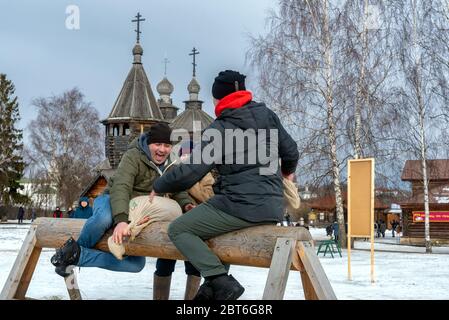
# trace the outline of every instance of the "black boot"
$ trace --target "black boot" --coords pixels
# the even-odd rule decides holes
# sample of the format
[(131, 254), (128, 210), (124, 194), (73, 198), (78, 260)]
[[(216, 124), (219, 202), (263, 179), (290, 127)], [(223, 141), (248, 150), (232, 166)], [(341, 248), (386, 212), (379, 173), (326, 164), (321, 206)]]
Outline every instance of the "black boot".
[(70, 265), (66, 266), (65, 265), (61, 265), (56, 267), (55, 268), (55, 272), (62, 277), (68, 277), (72, 272), (75, 267), (74, 265)]
[(244, 289), (236, 279), (231, 275), (224, 274), (215, 278), (210, 281), (210, 285), (213, 290), (214, 294), (214, 300), (236, 300), (244, 293)]
[(209, 301), (214, 300), (214, 292), (210, 282), (210, 280), (205, 279), (204, 283), (199, 287), (198, 291), (193, 299), (193, 300), (202, 301)]
[(55, 272), (60, 275), (64, 277), (70, 275), (66, 271), (67, 266), (77, 265), (80, 255), (80, 248), (76, 241), (71, 237), (64, 244), (61, 248), (57, 249), (56, 253), (51, 257), (51, 263), (56, 267)]

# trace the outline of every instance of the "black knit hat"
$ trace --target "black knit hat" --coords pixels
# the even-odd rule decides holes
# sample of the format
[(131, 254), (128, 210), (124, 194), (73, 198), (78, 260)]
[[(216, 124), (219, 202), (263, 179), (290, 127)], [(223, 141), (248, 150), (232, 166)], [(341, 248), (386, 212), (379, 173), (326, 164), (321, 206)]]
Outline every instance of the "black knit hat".
[(147, 142), (148, 144), (157, 143), (161, 143), (172, 144), (171, 140), (170, 139), (171, 134), (171, 130), (167, 123), (158, 123), (151, 126), (150, 130), (147, 134)]
[(212, 88), (212, 94), (214, 98), (219, 100), (232, 93), (241, 90), (246, 90), (245, 85), (245, 80), (246, 76), (235, 71), (229, 70), (221, 71), (215, 79)]

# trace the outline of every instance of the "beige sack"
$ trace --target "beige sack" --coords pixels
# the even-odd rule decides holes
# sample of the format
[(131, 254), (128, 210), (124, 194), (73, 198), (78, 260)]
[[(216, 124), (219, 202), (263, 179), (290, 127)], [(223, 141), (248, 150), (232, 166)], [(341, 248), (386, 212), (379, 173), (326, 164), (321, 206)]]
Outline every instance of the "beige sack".
[[(138, 234), (147, 226), (152, 223), (165, 221), (166, 222), (172, 221), (182, 215), (182, 210), (177, 202), (169, 198), (157, 196), (154, 197), (152, 202), (149, 201), (149, 196), (140, 196), (130, 200), (129, 207), (129, 220), (130, 222), (128, 227), (131, 234), (129, 241), (133, 241)], [(110, 251), (117, 259), (122, 260), (125, 252), (125, 244), (118, 244), (114, 242), (112, 236), (108, 238), (108, 246)], [(139, 221), (148, 216), (150, 220), (140, 225), (137, 225)]]
[(294, 183), (290, 180), (283, 178), (284, 194), (284, 199), (286, 200), (287, 208), (291, 210), (297, 210), (300, 206), (300, 199), (297, 188)]
[(215, 181), (211, 173), (208, 173), (198, 182), (188, 190), (189, 195), (198, 203), (196, 204), (200, 204), (206, 201), (210, 198), (214, 196), (213, 187), (213, 183), (214, 185)]

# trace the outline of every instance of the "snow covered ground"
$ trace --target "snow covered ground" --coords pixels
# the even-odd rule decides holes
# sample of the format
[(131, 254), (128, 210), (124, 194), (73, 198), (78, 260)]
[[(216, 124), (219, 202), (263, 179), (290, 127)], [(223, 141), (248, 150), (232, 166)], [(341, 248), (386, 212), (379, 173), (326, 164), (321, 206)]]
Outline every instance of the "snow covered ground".
[[(449, 299), (449, 247), (435, 248), (436, 254), (429, 255), (423, 254), (424, 248), (398, 245), (398, 238), (392, 238), (388, 232), (385, 239), (376, 239), (375, 251), (375, 284), (370, 283), (370, 261), (369, 242), (357, 241), (351, 255), (353, 281), (347, 281), (347, 254), (343, 249), (343, 259), (337, 255), (334, 259), (329, 256), (324, 257), (320, 256), (320, 260), (336, 294), (338, 299), (374, 299), (383, 300), (406, 299)], [(79, 286), (84, 299), (152, 299), (152, 280), (156, 259), (147, 257), (147, 264), (142, 272), (136, 274), (111, 272), (95, 268), (82, 268), (78, 273)], [(55, 274), (49, 260), (54, 250), (44, 248), (32, 280), (27, 296), (39, 299), (69, 299), (64, 283), (60, 277)], [(4, 284), (30, 225), (0, 224), (0, 290)], [(242, 284), (246, 290), (241, 299), (257, 300), (262, 297), (268, 269), (237, 266), (231, 266), (231, 272)], [(183, 262), (178, 262), (172, 281), (171, 299), (183, 299), (185, 278)], [(290, 272), (285, 299), (304, 299), (299, 272)], [(325, 239), (325, 229), (310, 229), (314, 239)]]

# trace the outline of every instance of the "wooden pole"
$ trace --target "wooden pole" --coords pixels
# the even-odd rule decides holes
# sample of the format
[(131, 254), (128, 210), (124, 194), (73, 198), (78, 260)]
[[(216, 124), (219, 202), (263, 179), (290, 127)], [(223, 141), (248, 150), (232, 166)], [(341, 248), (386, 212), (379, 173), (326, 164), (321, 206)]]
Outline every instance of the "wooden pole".
[[(301, 241), (311, 241), (312, 237), (307, 229), (298, 227), (284, 227), (272, 225), (265, 225), (242, 229), (215, 237), (206, 242), (214, 253), (225, 263), (259, 267), (270, 267), (274, 249), (278, 238), (290, 238)], [(156, 222), (147, 226), (134, 241), (125, 245), (127, 255), (155, 257), (167, 259), (181, 260), (185, 259), (172, 243), (167, 234), (168, 222)], [(38, 226), (36, 237), (38, 246), (44, 248), (58, 248), (72, 235), (76, 240), (86, 220), (82, 219), (66, 219), (38, 218), (35, 222)], [(97, 244), (96, 248), (108, 252), (107, 239), (111, 234), (112, 229)]]
[(292, 262), (292, 254), (296, 245), (296, 240), (285, 238), (278, 238), (276, 243), (266, 284), (263, 295), (263, 300), (281, 300), (283, 299)]
[(370, 262), (371, 266), (371, 283), (375, 283), (374, 270), (374, 214), (375, 198), (374, 193), (375, 183), (374, 179), (375, 173), (375, 159), (372, 159), (372, 163), (371, 182), (371, 191), (372, 189), (371, 198), (371, 210), (370, 214), (371, 234), (371, 258)]
[(352, 280), (351, 269), (351, 200), (350, 202), (351, 196), (350, 184), (351, 172), (351, 167), (348, 160), (348, 175), (347, 196), (347, 214), (348, 222), (347, 220), (348, 225), (347, 244), (347, 250), (348, 270), (348, 280), (350, 281)]
[[(297, 253), (308, 278), (306, 284), (310, 283), (312, 287), (312, 290), (308, 289), (307, 294), (313, 298), (315, 297), (320, 300), (335, 300), (337, 299), (335, 294), (326, 275), (313, 246), (312, 246), (310, 242), (302, 241), (297, 241)], [(306, 299), (308, 298), (306, 294)], [(304, 287), (304, 280), (303, 285)]]
[(72, 267), (71, 270), (67, 270), (65, 271), (69, 271), (69, 276), (65, 277), (64, 279), (67, 289), (69, 296), (71, 300), (82, 300), (82, 297), (79, 289), (76, 275), (75, 271), (75, 267)]

